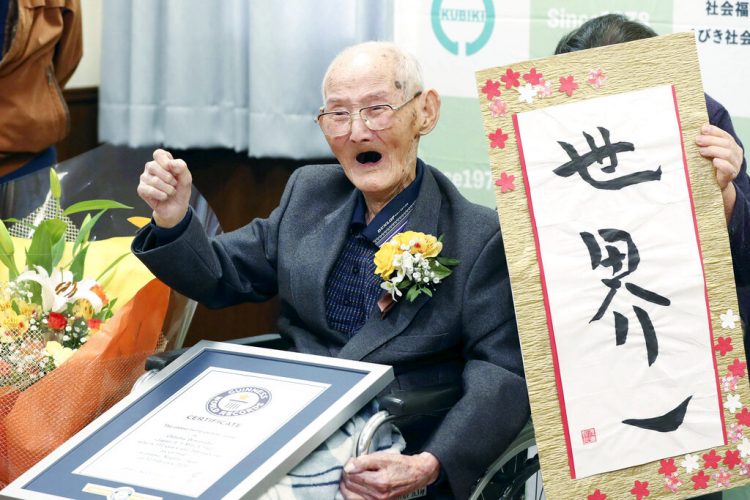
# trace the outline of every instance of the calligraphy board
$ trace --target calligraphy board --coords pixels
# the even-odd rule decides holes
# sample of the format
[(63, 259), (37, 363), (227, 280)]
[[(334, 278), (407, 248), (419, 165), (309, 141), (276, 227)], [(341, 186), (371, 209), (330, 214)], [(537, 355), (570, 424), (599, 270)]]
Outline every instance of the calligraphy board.
[(750, 396), (722, 198), (710, 162), (701, 157), (694, 142), (702, 124), (708, 122), (693, 34), (682, 33), (477, 71), (477, 83), (513, 293), (545, 490), (548, 498), (650, 498), (691, 496), (750, 482)]

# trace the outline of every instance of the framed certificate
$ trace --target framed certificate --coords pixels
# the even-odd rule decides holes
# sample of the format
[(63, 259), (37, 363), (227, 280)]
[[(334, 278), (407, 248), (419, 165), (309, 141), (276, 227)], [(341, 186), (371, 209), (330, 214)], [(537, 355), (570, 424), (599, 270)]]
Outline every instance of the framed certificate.
[(151, 379), (146, 388), (125, 398), (0, 492), (0, 498), (42, 499), (65, 498), (213, 499), (220, 498), (255, 498), (274, 484), (393, 380), (392, 367), (318, 356), (212, 342), (203, 340)]

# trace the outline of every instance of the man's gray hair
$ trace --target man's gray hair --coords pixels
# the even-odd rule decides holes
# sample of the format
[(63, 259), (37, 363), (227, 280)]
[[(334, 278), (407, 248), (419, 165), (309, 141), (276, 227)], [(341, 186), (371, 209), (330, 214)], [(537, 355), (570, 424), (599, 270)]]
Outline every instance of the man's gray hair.
[(395, 61), (395, 83), (396, 87), (400, 86), (404, 99), (408, 99), (412, 97), (419, 91), (423, 90), (423, 79), (421, 66), (415, 57), (393, 42), (379, 41), (370, 41), (348, 47), (340, 52), (329, 65), (323, 79), (321, 86), (322, 97), (324, 103), (326, 98), (325, 88), (331, 72), (339, 61), (360, 52), (371, 51), (379, 51), (390, 54)]

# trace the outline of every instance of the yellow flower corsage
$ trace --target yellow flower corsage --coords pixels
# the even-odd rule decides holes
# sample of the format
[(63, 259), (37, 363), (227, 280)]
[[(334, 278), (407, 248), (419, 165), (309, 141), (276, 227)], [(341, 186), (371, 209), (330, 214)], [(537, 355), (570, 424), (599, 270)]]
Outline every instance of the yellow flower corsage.
[(452, 273), (450, 268), (460, 264), (458, 260), (438, 256), (443, 247), (442, 238), (414, 231), (406, 231), (396, 235), (382, 246), (375, 255), (374, 260), (376, 267), (375, 274), (379, 275), (384, 281), (380, 286), (390, 294), (394, 301), (406, 291), (406, 299), (412, 302), (422, 293), (432, 296), (434, 286), (438, 284)]

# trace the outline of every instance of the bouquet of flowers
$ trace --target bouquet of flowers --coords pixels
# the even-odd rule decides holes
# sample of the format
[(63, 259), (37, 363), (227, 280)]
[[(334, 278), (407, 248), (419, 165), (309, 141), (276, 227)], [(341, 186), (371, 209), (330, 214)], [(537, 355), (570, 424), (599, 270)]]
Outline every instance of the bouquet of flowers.
[(452, 273), (451, 267), (457, 266), (461, 262), (455, 259), (438, 256), (442, 250), (442, 235), (440, 238), (419, 232), (407, 231), (395, 235), (392, 239), (382, 245), (375, 255), (374, 260), (376, 267), (375, 274), (379, 275), (384, 281), (380, 286), (389, 293), (392, 300), (396, 301), (406, 289), (406, 299), (412, 302), (422, 293), (432, 297), (433, 288)]
[[(36, 226), (26, 223), (34, 232), (26, 257), (26, 268), (20, 273), (15, 262), (15, 245), (4, 223), (0, 220), (0, 262), (6, 266), (9, 280), (0, 291), (0, 385), (24, 389), (63, 363), (99, 329), (102, 323), (112, 316), (116, 299), (109, 300), (100, 281), (127, 253), (121, 256), (103, 273), (95, 279), (82, 276), (89, 245), (89, 235), (94, 225), (109, 208), (132, 208), (110, 200), (94, 200), (78, 203), (61, 211), (59, 204), (61, 189), (55, 170), (51, 169), (50, 174), (52, 213), (59, 213), (63, 217), (43, 220)], [(66, 238), (69, 222), (68, 215), (83, 211), (97, 211), (96, 216), (87, 215), (74, 240), (71, 255), (63, 262)], [(23, 222), (11, 218), (16, 223)]]
[[(60, 206), (61, 186), (55, 170), (50, 169), (50, 194), (42, 207), (26, 218), (0, 221), (0, 377), (0, 486), (11, 481), (128, 393), (133, 382), (142, 371), (144, 359), (157, 348), (168, 303), (169, 289), (150, 275), (129, 253), (130, 237), (99, 241), (90, 241), (92, 228), (107, 210), (131, 208), (112, 200), (87, 200), (64, 208)], [(127, 280), (135, 289), (116, 283), (114, 277), (124, 260), (127, 265)], [(68, 216), (76, 213), (87, 213), (78, 229)], [(121, 307), (110, 288), (120, 290), (128, 301)], [(90, 274), (98, 266), (94, 279)]]

